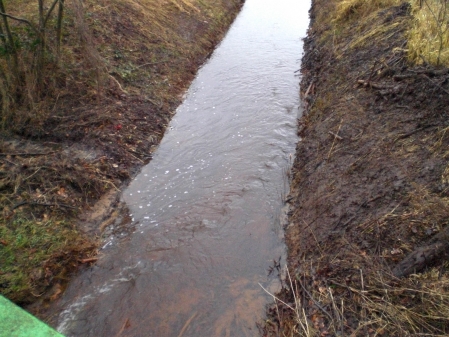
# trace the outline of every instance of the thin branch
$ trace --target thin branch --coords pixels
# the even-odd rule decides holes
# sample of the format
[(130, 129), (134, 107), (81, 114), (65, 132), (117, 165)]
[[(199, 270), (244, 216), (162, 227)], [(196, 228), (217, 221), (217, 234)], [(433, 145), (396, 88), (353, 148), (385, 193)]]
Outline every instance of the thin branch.
[(333, 317), (316, 301), (310, 293), (305, 287), (299, 279), (298, 280), (298, 281), (300, 285), (304, 291), (314, 303), (317, 308), (321, 310), (324, 313), (324, 315), (325, 313), (330, 320), (331, 323), (333, 321)]
[(2, 41), (6, 49), (7, 47), (8, 49), (8, 46), (5, 33), (4, 34), (3, 28), (0, 22), (0, 38)]
[(424, 74), (421, 75), (426, 78), (428, 80), (434, 85), (443, 91), (447, 94), (449, 95), (449, 91), (442, 87), (442, 86), (435, 82), (426, 75)]
[(59, 61), (60, 51), (61, 42), (62, 38), (62, 21), (64, 13), (64, 0), (59, 0), (59, 5), (57, 17), (57, 26), (56, 30), (57, 46), (57, 61)]
[(79, 262), (85, 264), (83, 263), (88, 263), (95, 262), (99, 259), (97, 257), (93, 257), (91, 258), (87, 258), (78, 260)]
[[(5, 30), (7, 34), (7, 38), (9, 47), (8, 49), (10, 49), (13, 59), (13, 69), (14, 75), (18, 77), (18, 59), (17, 52), (11, 30), (10, 29), (7, 17), (2, 15), (3, 23), (5, 27)], [(3, 0), (0, 0), (0, 12), (4, 13), (6, 10), (4, 5)]]
[(13, 16), (9, 14), (5, 13), (4, 13), (0, 11), (0, 15), (4, 16), (17, 21), (28, 24), (37, 34), (39, 34), (39, 30), (29, 21), (25, 19)]
[(47, 15), (46, 15), (44, 20), (43, 21), (44, 28), (46, 26), (47, 22), (49, 19), (49, 18), (57, 3), (61, 1), (59, 0), (55, 0), (52, 4), (50, 8), (47, 12)]
[(295, 309), (290, 305), (283, 301), (282, 300), (271, 293), (266, 289), (263, 287), (261, 283), (258, 283), (261, 288), (276, 301), (278, 301), (294, 312), (295, 312)]
[(335, 142), (337, 138), (337, 136), (341, 128), (343, 120), (341, 120), (340, 124), (336, 133), (335, 135), (334, 133), (334, 137), (331, 148), (329, 152), (327, 157), (327, 161), (329, 161), (330, 158), (332, 153), (333, 147), (334, 149)]
[(178, 337), (182, 337), (185, 332), (188, 328), (190, 324), (197, 315), (197, 312), (194, 312), (194, 313), (186, 322), (180, 332), (178, 336)]
[(395, 141), (401, 140), (409, 137), (414, 134), (426, 129), (431, 128), (437, 127), (441, 125), (438, 124), (430, 124), (416, 129), (412, 131), (405, 134), (403, 134), (396, 138)]

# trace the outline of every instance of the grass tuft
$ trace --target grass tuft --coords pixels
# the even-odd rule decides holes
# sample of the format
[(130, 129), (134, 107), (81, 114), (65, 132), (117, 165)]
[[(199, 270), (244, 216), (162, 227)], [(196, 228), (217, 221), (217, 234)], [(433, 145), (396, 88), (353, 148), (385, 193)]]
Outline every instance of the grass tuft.
[(83, 258), (94, 251), (94, 244), (82, 239), (74, 226), (67, 222), (62, 220), (51, 219), (47, 216), (40, 220), (29, 220), (19, 213), (15, 215), (13, 219), (0, 222), (0, 262), (0, 290), (3, 295), (20, 304), (30, 303), (37, 298), (53, 284), (65, 282), (69, 273), (76, 267), (77, 263), (65, 263)]
[[(394, 26), (399, 24), (403, 27), (407, 27), (408, 33), (408, 40), (407, 47), (408, 59), (415, 64), (421, 64), (426, 63), (438, 66), (449, 66), (449, 6), (446, 0), (410, 0), (411, 12), (413, 20), (407, 26), (402, 23), (396, 22), (391, 25), (371, 25), (366, 31), (362, 32), (361, 36), (351, 43), (350, 47), (355, 47), (366, 41), (379, 35), (382, 31), (389, 30)], [(337, 3), (335, 11), (331, 14), (333, 29), (334, 32), (340, 31), (343, 24), (357, 20), (357, 27), (369, 26), (363, 22), (369, 23), (376, 17), (381, 10), (406, 3), (406, 2), (398, 0), (344, 0)]]
[(399, 0), (344, 0), (339, 2), (336, 8), (334, 15), (334, 20), (337, 22), (343, 22), (347, 21), (351, 19), (359, 19), (367, 16), (380, 9), (387, 8), (393, 6), (398, 5), (402, 2)]
[(408, 36), (408, 59), (417, 64), (427, 63), (439, 66), (449, 66), (449, 6), (446, 0), (411, 0), (414, 20)]

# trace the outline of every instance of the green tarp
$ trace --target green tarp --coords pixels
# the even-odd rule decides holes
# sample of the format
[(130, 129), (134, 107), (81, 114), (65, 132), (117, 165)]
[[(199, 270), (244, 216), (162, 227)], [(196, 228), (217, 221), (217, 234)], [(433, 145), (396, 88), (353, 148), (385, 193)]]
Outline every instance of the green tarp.
[(8, 300), (0, 295), (0, 337), (63, 337), (63, 336), (30, 314)]

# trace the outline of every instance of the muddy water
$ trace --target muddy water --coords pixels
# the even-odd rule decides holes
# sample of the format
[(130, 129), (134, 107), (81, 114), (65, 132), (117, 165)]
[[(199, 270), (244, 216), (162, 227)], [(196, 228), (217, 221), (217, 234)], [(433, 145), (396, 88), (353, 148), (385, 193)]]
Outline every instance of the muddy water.
[(287, 187), (286, 176), (296, 144), (296, 121), (299, 113), (298, 78), (293, 75), (298, 68), (302, 50), (301, 37), (305, 36), (309, 1), (289, 0), (248, 0), (224, 40), (201, 70), (188, 92), (153, 159), (123, 193), (123, 200), (128, 204), (135, 230), (125, 239), (112, 236), (105, 241), (98, 264), (78, 277), (70, 286), (63, 299), (57, 329), (70, 336), (257, 336), (256, 321), (264, 316), (264, 305), (271, 300), (258, 284), (275, 291), (276, 277), (267, 273), (274, 261), (284, 254), (279, 223), (283, 197)]

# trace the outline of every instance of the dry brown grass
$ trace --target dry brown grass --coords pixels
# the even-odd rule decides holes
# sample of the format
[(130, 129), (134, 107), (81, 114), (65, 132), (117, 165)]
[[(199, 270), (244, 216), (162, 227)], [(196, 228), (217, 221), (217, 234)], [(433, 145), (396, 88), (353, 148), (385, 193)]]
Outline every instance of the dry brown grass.
[[(372, 336), (446, 336), (449, 332), (449, 275), (444, 271), (448, 266), (433, 268), (421, 274), (413, 274), (406, 278), (398, 279), (393, 276), (382, 258), (374, 257), (346, 242), (347, 247), (339, 254), (332, 256), (325, 255), (328, 247), (316, 247), (324, 254), (318, 259), (304, 259), (299, 268), (291, 272), (294, 276), (291, 283), (287, 274), (284, 289), (275, 300), (276, 305), (272, 311), (272, 319), (277, 316), (277, 323), (282, 336)], [(265, 326), (265, 331), (273, 331), (271, 323)], [(393, 256), (397, 251), (390, 251), (388, 255)]]
[[(400, 281), (396, 280), (378, 265), (378, 274), (363, 275), (366, 270), (360, 269), (360, 283), (355, 286), (346, 286), (338, 282), (330, 283), (327, 293), (320, 294), (320, 302), (324, 306), (330, 307), (332, 300), (342, 303), (340, 310), (348, 313), (358, 324), (352, 332), (352, 336), (365, 335), (397, 336), (425, 334), (435, 336), (448, 334), (449, 294), (448, 290), (449, 282), (447, 275), (442, 275), (438, 269), (433, 269), (423, 274), (415, 274), (406, 279)], [(335, 320), (331, 323), (338, 332), (338, 324)]]
[[(449, 13), (449, 7), (446, 1), (440, 0), (409, 0), (411, 6), (412, 22), (408, 26), (408, 40), (407, 47), (408, 57), (410, 61), (416, 64), (421, 64), (425, 63), (436, 65), (449, 66), (449, 27), (448, 23)], [(340, 30), (339, 26), (347, 22), (357, 20), (357, 28), (368, 26), (370, 21), (377, 16), (379, 11), (390, 7), (399, 5), (405, 1), (398, 0), (378, 0), (374, 1), (362, 0), (344, 0), (337, 3), (335, 11), (331, 15), (333, 23), (333, 31), (335, 32)], [(372, 25), (369, 30), (365, 30), (358, 39), (351, 44), (351, 47), (355, 47), (361, 43), (377, 36), (383, 31), (392, 28), (387, 25)]]
[(333, 19), (337, 22), (343, 22), (352, 19), (360, 20), (362, 18), (372, 15), (372, 13), (382, 9), (401, 4), (402, 0), (343, 0), (338, 2), (335, 13), (333, 15)]
[[(52, 21), (56, 19), (51, 15), (47, 36), (46, 66), (38, 72), (35, 66), (34, 37), (25, 24), (10, 19), (10, 24), (20, 45), (19, 57), (21, 80), (17, 82), (4, 58), (0, 59), (0, 76), (6, 90), (2, 92), (0, 117), (5, 128), (20, 129), (31, 123), (39, 124), (46, 119), (57, 101), (62, 102), (67, 95), (76, 96), (90, 103), (94, 100), (100, 101), (108, 90), (118, 85), (123, 93), (134, 95), (143, 94), (157, 102), (173, 101), (173, 96), (179, 95), (198, 67), (198, 54), (208, 54), (210, 49), (220, 38), (222, 30), (232, 21), (234, 10), (239, 7), (239, 1), (166, 0), (118, 1), (90, 0), (83, 2), (77, 1), (66, 2), (61, 56), (56, 65), (55, 60), (56, 44)], [(20, 0), (20, 7), (10, 2), (6, 4), (8, 13), (37, 23), (36, 0)], [(15, 92), (24, 93), (16, 97)]]
[(435, 65), (440, 65), (449, 67), (449, 6), (445, 0), (411, 0), (412, 12), (414, 20), (411, 28), (409, 32), (408, 43), (408, 56), (411, 61), (417, 64), (421, 64), (424, 62)]

